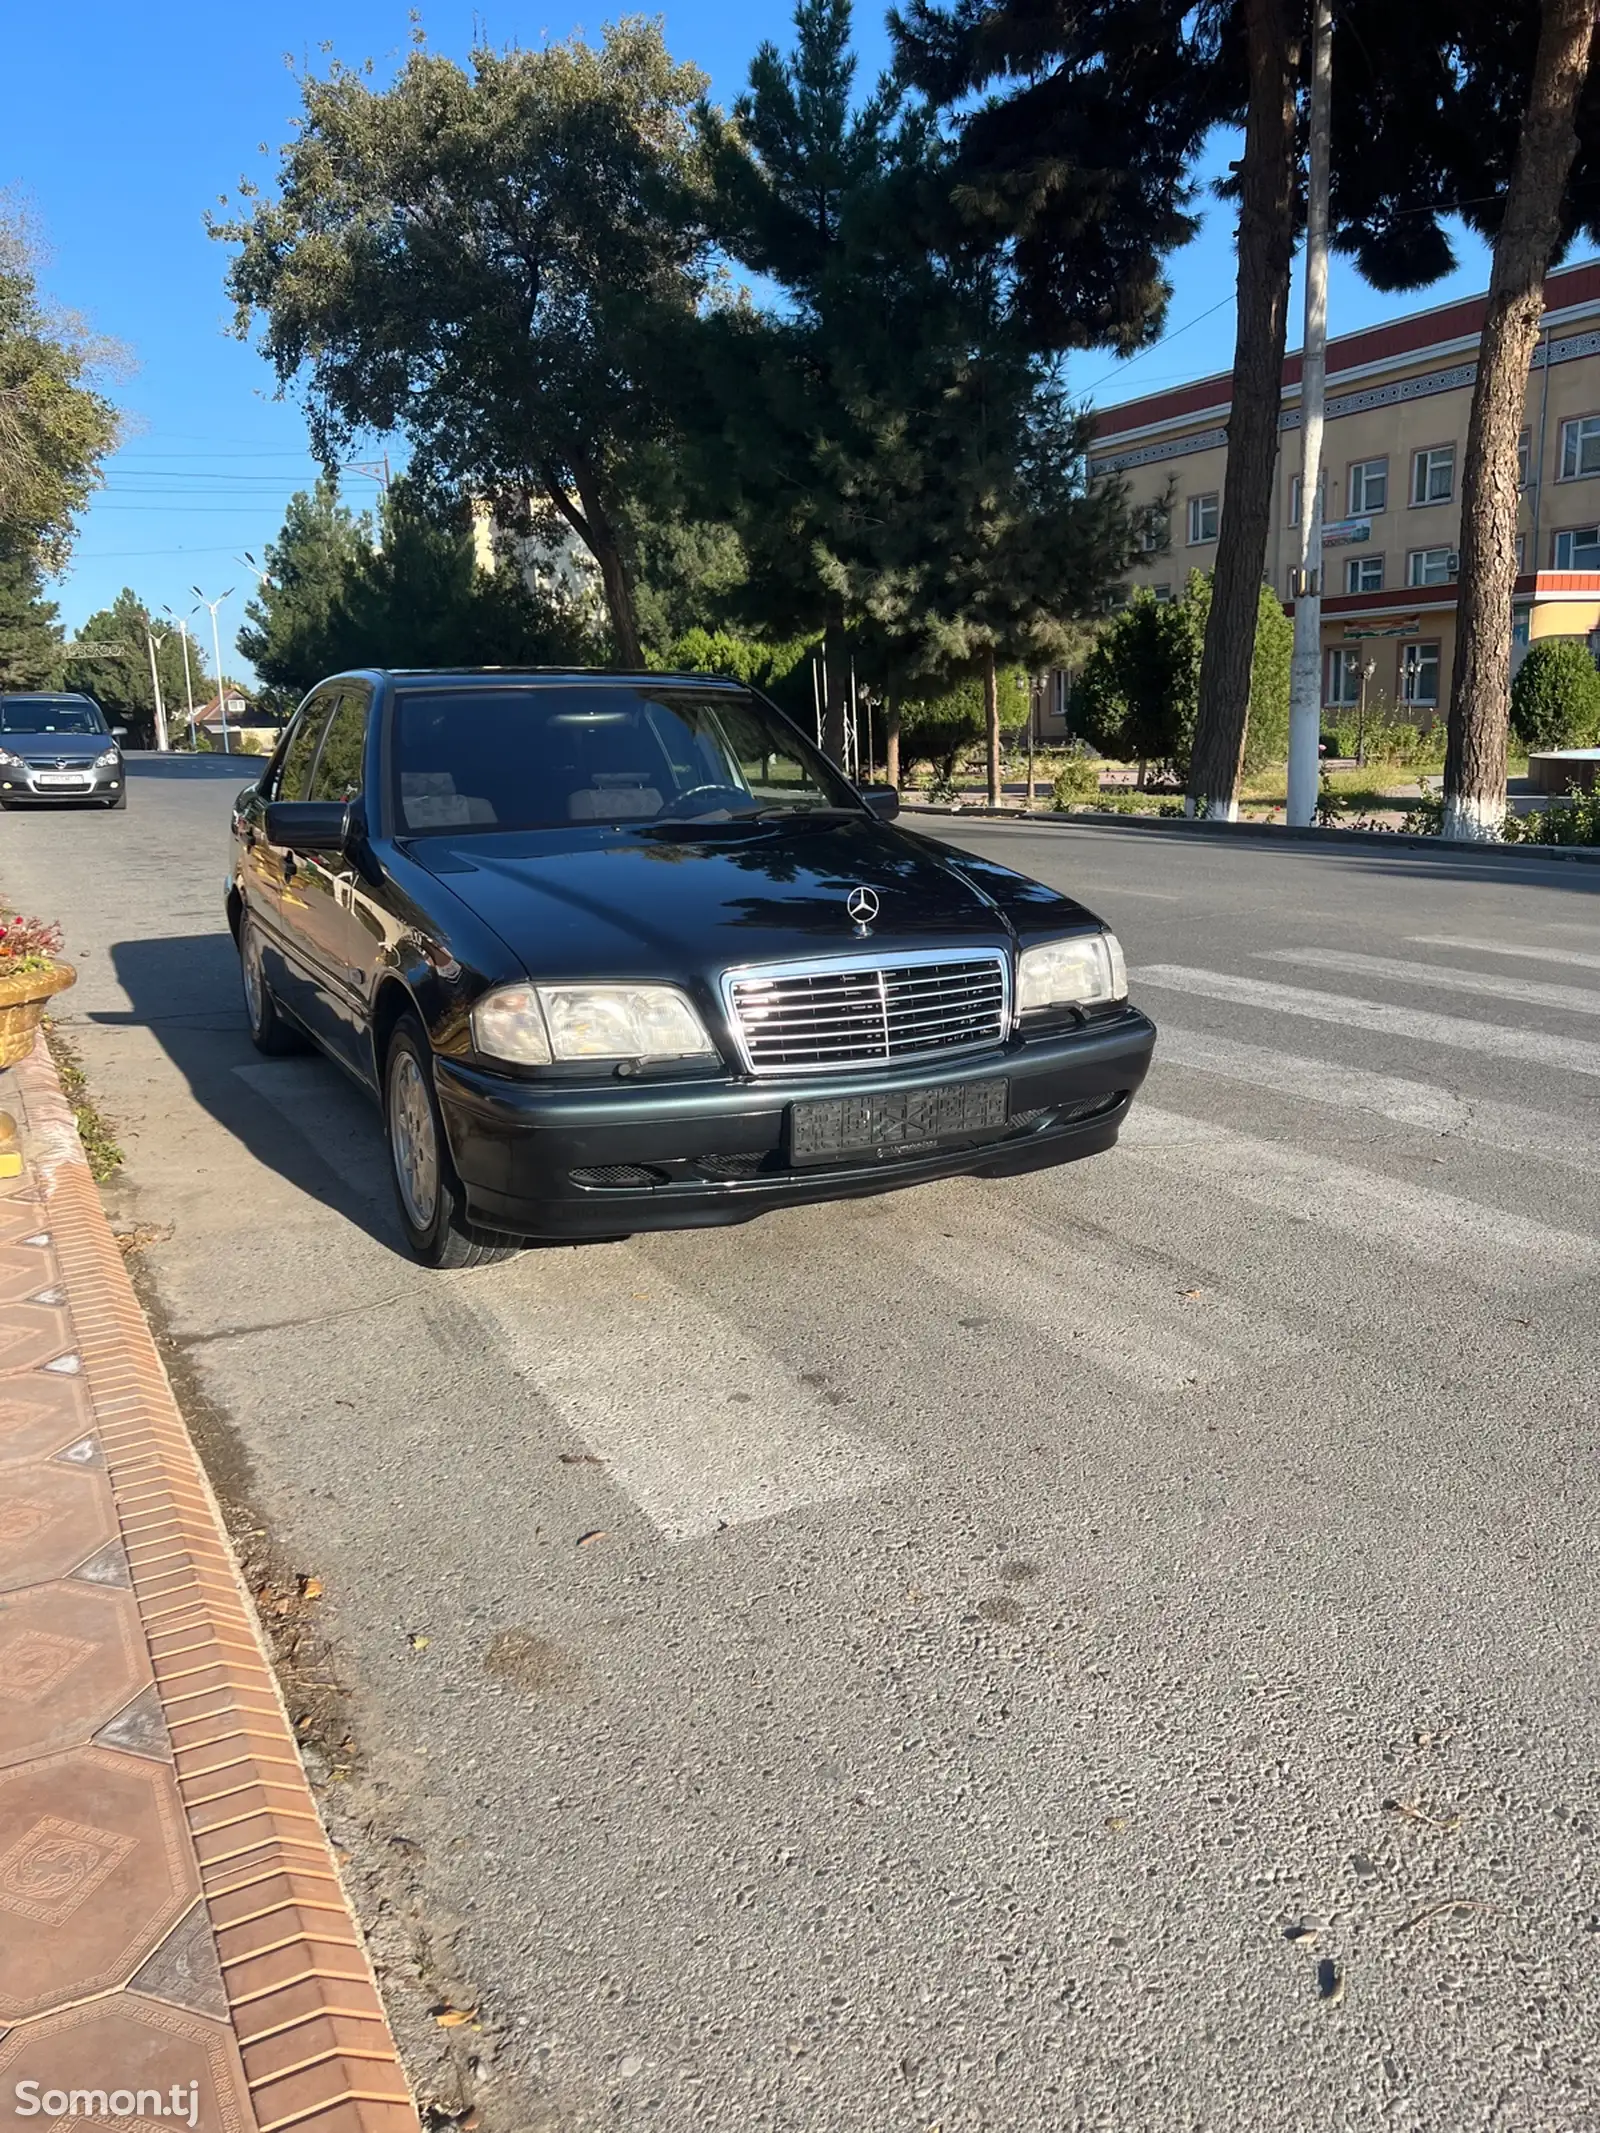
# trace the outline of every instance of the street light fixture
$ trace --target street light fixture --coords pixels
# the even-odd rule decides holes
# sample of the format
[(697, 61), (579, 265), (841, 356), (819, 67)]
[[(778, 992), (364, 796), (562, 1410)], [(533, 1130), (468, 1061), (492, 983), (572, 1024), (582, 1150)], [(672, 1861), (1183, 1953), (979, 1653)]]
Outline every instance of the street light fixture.
[(201, 589), (194, 585), (192, 589), (201, 605), (210, 612), (219, 692), (219, 707), (224, 755), (231, 753), (226, 704), (226, 683), (220, 649), (220, 636), (217, 616), (219, 608), (232, 594), (234, 589), (230, 588), (214, 600), (207, 600)]
[(165, 710), (160, 683), (157, 655), (160, 646), (169, 639), (171, 631), (156, 633), (147, 620), (144, 626), (152, 681), (155, 743), (157, 752), (165, 753), (170, 749)]
[(174, 623), (180, 635), (183, 655), (188, 725), (191, 751), (196, 751), (195, 713), (187, 618), (180, 618), (165, 604), (163, 610)]

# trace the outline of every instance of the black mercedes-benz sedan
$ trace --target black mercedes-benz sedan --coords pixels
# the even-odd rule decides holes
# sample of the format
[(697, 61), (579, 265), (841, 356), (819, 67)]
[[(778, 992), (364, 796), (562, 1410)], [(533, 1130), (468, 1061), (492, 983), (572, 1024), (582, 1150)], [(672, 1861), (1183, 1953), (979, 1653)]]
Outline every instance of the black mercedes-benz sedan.
[(684, 675), (484, 670), (359, 672), (327, 680), (307, 696), (260, 779), (237, 798), (226, 896), (253, 1041), (270, 1054), (310, 1037), (379, 1098), (401, 1216), (411, 1247), (427, 1264), (459, 1268), (516, 1248), (516, 1240), (615, 1237), (644, 1229), (738, 1222), (776, 1208), (964, 1174), (1005, 1175), (1064, 1162), (1111, 1147), (1152, 1056), (1153, 1025), (1131, 1006), (1117, 938), (1084, 907), (1031, 879), (892, 827), (899, 803), (891, 788), (855, 788), (772, 704), (738, 683)]

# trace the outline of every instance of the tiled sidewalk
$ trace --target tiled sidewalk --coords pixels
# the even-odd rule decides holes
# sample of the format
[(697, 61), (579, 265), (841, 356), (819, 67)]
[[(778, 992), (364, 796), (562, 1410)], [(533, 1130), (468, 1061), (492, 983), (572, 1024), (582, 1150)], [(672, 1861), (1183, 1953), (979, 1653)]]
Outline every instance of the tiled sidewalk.
[[(0, 1104), (23, 1128), (25, 1174), (0, 1183), (0, 2131), (26, 2122), (60, 2133), (112, 2122), (133, 2133), (182, 2122), (212, 2133), (417, 2133), (418, 2120), (214, 1500), (178, 1413), (42, 1044), (22, 1067), (0, 1074)], [(71, 2091), (105, 2091), (86, 2108)]]

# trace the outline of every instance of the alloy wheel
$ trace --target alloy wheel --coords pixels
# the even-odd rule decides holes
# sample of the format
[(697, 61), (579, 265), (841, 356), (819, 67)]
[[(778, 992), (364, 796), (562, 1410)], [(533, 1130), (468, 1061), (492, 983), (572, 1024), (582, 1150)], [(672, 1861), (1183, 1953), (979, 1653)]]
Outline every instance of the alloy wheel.
[(439, 1192), (439, 1157), (434, 1115), (420, 1068), (411, 1051), (401, 1046), (394, 1052), (389, 1085), (389, 1123), (391, 1148), (397, 1182), (408, 1217), (417, 1231), (426, 1232), (435, 1218)]

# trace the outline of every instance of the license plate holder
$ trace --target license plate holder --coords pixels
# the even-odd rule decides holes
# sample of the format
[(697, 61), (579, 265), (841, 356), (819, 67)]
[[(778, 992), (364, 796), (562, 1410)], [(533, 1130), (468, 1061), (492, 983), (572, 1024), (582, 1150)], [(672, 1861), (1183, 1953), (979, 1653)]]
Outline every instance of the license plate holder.
[(1005, 1078), (978, 1082), (944, 1084), (800, 1102), (790, 1106), (788, 1127), (789, 1161), (796, 1166), (823, 1164), (864, 1157), (888, 1157), (1003, 1129), (1009, 1116), (1009, 1083)]
[(37, 786), (64, 789), (83, 789), (91, 784), (90, 772), (41, 772), (35, 772), (34, 781)]

